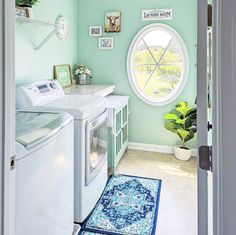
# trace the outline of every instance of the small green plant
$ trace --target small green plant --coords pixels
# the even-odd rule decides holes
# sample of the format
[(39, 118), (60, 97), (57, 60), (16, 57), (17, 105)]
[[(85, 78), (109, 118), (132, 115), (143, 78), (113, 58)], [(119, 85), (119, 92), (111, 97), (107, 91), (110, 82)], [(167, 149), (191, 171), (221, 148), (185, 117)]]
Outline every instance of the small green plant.
[(174, 109), (172, 109), (169, 113), (165, 114), (164, 118), (165, 120), (165, 128), (170, 131), (176, 133), (180, 138), (182, 142), (182, 144), (181, 148), (188, 149), (186, 146), (186, 142), (194, 138), (194, 136), (197, 130), (196, 124), (197, 120), (197, 111), (195, 107), (188, 107), (188, 105), (186, 101), (181, 101), (176, 105)]
[(36, 4), (36, 3), (40, 1), (38, 0), (16, 0), (16, 6), (29, 5), (31, 6)]

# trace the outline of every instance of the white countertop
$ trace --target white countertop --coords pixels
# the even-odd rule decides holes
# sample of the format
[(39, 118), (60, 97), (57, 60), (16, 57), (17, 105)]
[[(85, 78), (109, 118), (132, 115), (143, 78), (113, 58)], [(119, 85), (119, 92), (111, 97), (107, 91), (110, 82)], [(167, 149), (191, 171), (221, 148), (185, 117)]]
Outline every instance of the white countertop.
[(106, 97), (108, 101), (108, 109), (110, 108), (114, 108), (122, 105), (126, 103), (128, 103), (129, 97), (130, 96), (125, 96), (121, 95), (123, 96), (117, 95), (110, 95)]
[(80, 95), (95, 95), (106, 96), (114, 92), (115, 88), (115, 85), (106, 85), (96, 84), (93, 84), (89, 85), (73, 85), (70, 87), (64, 89), (64, 90), (67, 95), (71, 95), (75, 94)]

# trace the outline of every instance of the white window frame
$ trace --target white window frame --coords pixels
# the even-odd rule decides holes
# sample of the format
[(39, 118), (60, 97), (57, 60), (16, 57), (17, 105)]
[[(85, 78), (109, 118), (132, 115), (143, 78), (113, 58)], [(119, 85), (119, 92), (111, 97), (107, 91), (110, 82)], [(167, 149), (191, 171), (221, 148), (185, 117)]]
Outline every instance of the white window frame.
[[(185, 44), (181, 36), (171, 27), (165, 24), (157, 23), (153, 23), (155, 24), (150, 24), (141, 29), (135, 36), (132, 41), (129, 48), (127, 59), (127, 70), (129, 82), (132, 88), (135, 93), (141, 100), (150, 105), (157, 106), (163, 106), (168, 104), (175, 100), (182, 92), (185, 86), (188, 79), (189, 71), (189, 58), (187, 49)], [(184, 68), (185, 68), (184, 72), (181, 77), (181, 82), (178, 90), (177, 88), (173, 95), (173, 92), (169, 95), (159, 99), (158, 101), (153, 99), (148, 98), (140, 89), (135, 81), (135, 76), (133, 66), (133, 60), (135, 52), (137, 45), (144, 36), (155, 29), (166, 31), (168, 33), (175, 39), (179, 42), (181, 48), (184, 61)]]

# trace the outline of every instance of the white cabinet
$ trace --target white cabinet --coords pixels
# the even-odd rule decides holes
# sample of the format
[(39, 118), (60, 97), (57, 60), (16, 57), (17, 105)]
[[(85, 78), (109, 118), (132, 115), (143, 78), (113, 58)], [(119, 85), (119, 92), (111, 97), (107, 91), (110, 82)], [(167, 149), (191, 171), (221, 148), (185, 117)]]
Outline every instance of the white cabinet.
[(119, 162), (128, 146), (128, 118), (129, 114), (128, 103), (129, 97), (127, 96), (109, 95), (111, 96), (107, 96), (108, 102), (108, 151), (109, 167), (111, 170), (113, 175), (118, 162)]

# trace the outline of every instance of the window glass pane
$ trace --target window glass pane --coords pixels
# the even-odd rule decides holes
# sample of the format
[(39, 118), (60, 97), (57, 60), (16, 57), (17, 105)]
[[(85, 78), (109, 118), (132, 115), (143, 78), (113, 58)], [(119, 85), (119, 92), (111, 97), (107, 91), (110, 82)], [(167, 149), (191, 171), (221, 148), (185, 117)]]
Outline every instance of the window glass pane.
[(132, 44), (129, 53), (128, 60), (129, 79), (131, 80), (131, 84), (135, 92), (140, 98), (148, 103), (160, 105), (165, 104), (172, 101), (173, 97), (177, 95), (183, 87), (186, 81), (188, 66), (188, 59), (186, 47), (178, 34), (170, 27), (160, 24), (154, 24), (143, 29), (135, 38)]

